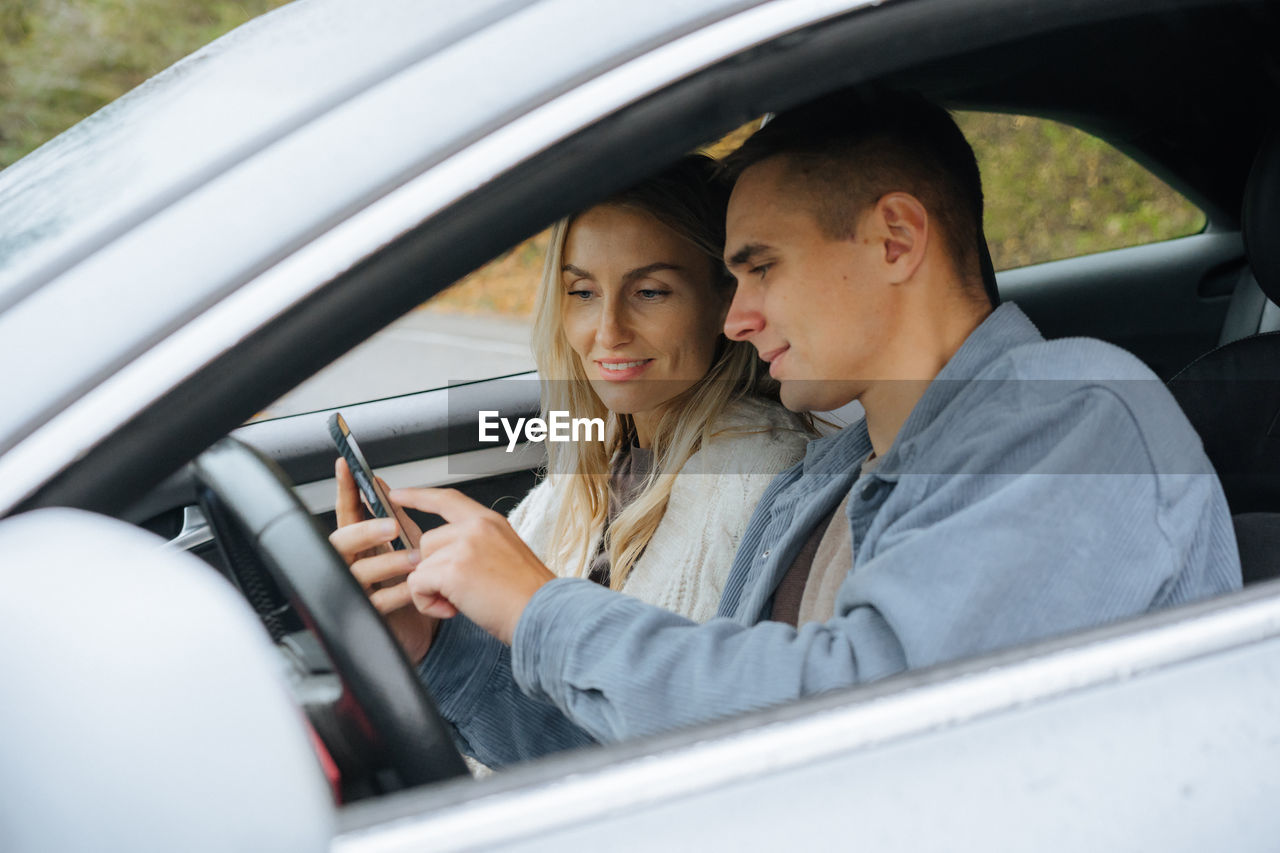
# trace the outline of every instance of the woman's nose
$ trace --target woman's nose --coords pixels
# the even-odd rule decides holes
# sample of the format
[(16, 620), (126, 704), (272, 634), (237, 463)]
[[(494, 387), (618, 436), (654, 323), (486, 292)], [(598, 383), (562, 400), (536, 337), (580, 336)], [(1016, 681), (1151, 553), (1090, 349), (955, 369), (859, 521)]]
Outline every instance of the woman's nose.
[(630, 323), (626, 313), (625, 305), (618, 301), (606, 299), (600, 314), (596, 335), (598, 344), (606, 348), (615, 348), (629, 342), (631, 335)]

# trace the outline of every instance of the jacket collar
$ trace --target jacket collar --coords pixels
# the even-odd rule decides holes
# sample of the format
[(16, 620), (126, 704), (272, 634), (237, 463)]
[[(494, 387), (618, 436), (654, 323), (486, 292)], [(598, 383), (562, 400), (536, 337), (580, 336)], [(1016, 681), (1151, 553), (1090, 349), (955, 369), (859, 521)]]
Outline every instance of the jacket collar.
[[(992, 362), (1015, 347), (1044, 341), (1042, 336), (1031, 321), (1014, 303), (1006, 302), (997, 307), (969, 336), (930, 384), (903, 425), (890, 451), (871, 474), (882, 479), (895, 481), (912, 456), (915, 440), (928, 429), (968, 383), (988, 369)], [(814, 440), (807, 447), (802, 466), (805, 473), (832, 472), (858, 466), (872, 449), (864, 418), (833, 435)]]

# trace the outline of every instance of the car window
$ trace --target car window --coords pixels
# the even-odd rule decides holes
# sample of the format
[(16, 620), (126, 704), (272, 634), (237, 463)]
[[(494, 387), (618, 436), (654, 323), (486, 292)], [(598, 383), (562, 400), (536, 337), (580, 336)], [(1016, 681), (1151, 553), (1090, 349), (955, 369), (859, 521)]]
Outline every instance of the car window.
[[(957, 120), (975, 148), (983, 178), (986, 203), (985, 229), (997, 271), (1199, 233), (1206, 223), (1203, 212), (1146, 169), (1104, 141), (1067, 125), (1030, 116), (958, 111)], [(258, 414), (255, 420), (301, 413), (526, 371), (535, 367), (529, 345), (534, 299), (548, 237), (546, 230), (518, 244), (373, 337)], [(761, 125), (755, 119), (702, 149), (713, 156), (723, 157)]]
[[(550, 228), (516, 245), (414, 310), (294, 389), (252, 419), (262, 420), (443, 387), (453, 383), (492, 378), (535, 369), (530, 342), (535, 297), (550, 232)], [(757, 118), (700, 149), (718, 159), (737, 148), (761, 123)]]
[(534, 301), (549, 232), (543, 232), (518, 244), (386, 328), (285, 395), (254, 418), (260, 420), (444, 387), (451, 384), (533, 370), (535, 366), (530, 345)]
[(1185, 236), (1201, 231), (1207, 222), (1203, 212), (1154, 175), (1109, 144), (1078, 129), (1057, 122), (1028, 116), (959, 111), (955, 116), (977, 154), (984, 185), (986, 234), (997, 271)]

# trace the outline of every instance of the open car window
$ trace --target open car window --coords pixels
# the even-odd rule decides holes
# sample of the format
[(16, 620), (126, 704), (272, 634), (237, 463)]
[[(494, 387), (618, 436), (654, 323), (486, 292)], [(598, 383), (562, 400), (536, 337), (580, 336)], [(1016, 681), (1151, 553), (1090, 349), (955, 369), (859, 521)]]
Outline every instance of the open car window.
[(1105, 141), (1069, 125), (1031, 116), (961, 111), (955, 116), (975, 150), (984, 183), (985, 229), (995, 269), (1004, 270), (1191, 235), (1202, 231), (1207, 221), (1202, 211), (1155, 175)]
[[(1159, 178), (1108, 143), (1072, 126), (1034, 116), (959, 111), (956, 119), (974, 147), (984, 181), (986, 234), (997, 271), (1189, 236), (1205, 229), (1206, 214)], [(549, 232), (544, 230), (512, 247), (377, 334), (259, 413), (256, 421), (445, 387), (449, 384), (504, 376), (535, 369), (529, 342), (536, 290), (541, 273)], [(759, 126), (758, 120), (746, 123), (703, 149), (717, 158), (731, 152)]]
[(535, 368), (530, 342), (534, 300), (549, 233), (545, 231), (513, 247), (398, 320), (282, 397), (253, 418), (263, 420), (440, 388), (453, 384), (526, 372)]

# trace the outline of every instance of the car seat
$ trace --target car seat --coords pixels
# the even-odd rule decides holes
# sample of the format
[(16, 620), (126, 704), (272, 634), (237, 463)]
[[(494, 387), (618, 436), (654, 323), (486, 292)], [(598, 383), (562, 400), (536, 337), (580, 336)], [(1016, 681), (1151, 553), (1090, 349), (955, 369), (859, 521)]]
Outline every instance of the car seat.
[(1243, 236), (1250, 268), (1233, 297), (1220, 346), (1195, 360), (1170, 380), (1169, 387), (1201, 437), (1208, 456), (1220, 476), (1236, 528), (1245, 584), (1280, 577), (1280, 331), (1268, 331), (1280, 297), (1280, 158), (1280, 131), (1273, 129), (1264, 137), (1247, 180), (1242, 211)]

